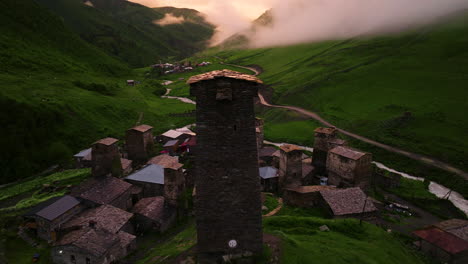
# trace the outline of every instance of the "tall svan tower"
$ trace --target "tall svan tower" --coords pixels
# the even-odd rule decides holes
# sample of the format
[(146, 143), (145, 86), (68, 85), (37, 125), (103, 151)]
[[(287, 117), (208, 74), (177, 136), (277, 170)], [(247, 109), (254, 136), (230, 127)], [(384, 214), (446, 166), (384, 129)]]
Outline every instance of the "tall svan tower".
[(221, 256), (232, 254), (242, 255), (261, 254), (263, 245), (262, 239), (261, 190), (259, 176), (254, 108), (254, 99), (257, 95), (258, 87), (262, 82), (254, 76), (228, 70), (221, 70), (194, 76), (188, 80), (191, 95), (196, 97), (197, 106), (196, 117), (197, 145), (195, 183), (196, 189), (195, 206), (197, 229), (199, 263), (215, 263)]

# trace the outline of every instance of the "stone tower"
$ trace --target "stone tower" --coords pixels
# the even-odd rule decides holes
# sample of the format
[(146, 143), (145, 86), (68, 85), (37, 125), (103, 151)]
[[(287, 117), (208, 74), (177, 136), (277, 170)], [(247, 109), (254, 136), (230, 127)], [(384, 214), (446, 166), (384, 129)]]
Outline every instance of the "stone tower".
[(129, 129), (126, 133), (126, 145), (128, 153), (128, 158), (136, 163), (142, 163), (146, 161), (149, 157), (154, 146), (154, 141), (152, 133), (153, 127), (146, 125), (140, 125)]
[(320, 127), (315, 129), (314, 140), (314, 145), (313, 158), (312, 163), (315, 168), (317, 175), (325, 175), (326, 171), (326, 167), (327, 157), (328, 152), (331, 148), (330, 147), (329, 141), (336, 139), (337, 135), (337, 130), (333, 127)]
[(95, 142), (92, 146), (92, 175), (95, 177), (107, 176), (105, 175), (111, 174), (114, 176), (120, 176), (122, 173), (122, 167), (121, 163), (119, 150), (117, 144), (118, 140), (114, 138), (105, 138)]
[(195, 159), (195, 183), (196, 187), (195, 206), (198, 240), (197, 246), (200, 263), (216, 263), (221, 256), (229, 254), (261, 254), (263, 245), (262, 240), (261, 189), (259, 177), (254, 110), (254, 99), (257, 95), (258, 86), (263, 82), (253, 76), (227, 70), (221, 70), (198, 75), (189, 79), (191, 95), (196, 97), (197, 141), (197, 153)]
[(257, 141), (257, 149), (261, 149), (263, 147), (264, 135), (264, 120), (256, 117), (255, 122)]
[(302, 185), (302, 152), (298, 146), (292, 145), (284, 145), (280, 147), (280, 156), (279, 177), (279, 181), (280, 189), (297, 187)]

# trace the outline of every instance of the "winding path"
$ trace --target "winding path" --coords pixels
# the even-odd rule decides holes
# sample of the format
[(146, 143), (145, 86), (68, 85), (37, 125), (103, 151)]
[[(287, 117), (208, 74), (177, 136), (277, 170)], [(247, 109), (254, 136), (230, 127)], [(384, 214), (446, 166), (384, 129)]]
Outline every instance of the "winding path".
[[(456, 174), (462, 177), (466, 180), (468, 180), (468, 173), (453, 166), (449, 164), (428, 156), (410, 152), (375, 141), (370, 139), (345, 130), (340, 128), (335, 128), (340, 132), (348, 136), (391, 152), (405, 156), (414, 160), (416, 160), (431, 166), (439, 168), (448, 172)], [(324, 119), (317, 114), (299, 107), (291, 106), (277, 105), (273, 105), (267, 102), (261, 94), (258, 94), (260, 101), (260, 103), (265, 106), (275, 108), (281, 108), (290, 110), (295, 111), (313, 119), (328, 127), (336, 127)], [(254, 77), (260, 74), (258, 70), (254, 68), (245, 66), (224, 63), (225, 65), (229, 65), (250, 70), (254, 72)]]
[[(388, 151), (405, 156), (412, 159), (426, 164), (433, 167), (439, 168), (448, 172), (456, 174), (462, 177), (466, 180), (468, 180), (468, 173), (449, 164), (428, 156), (423, 155), (407, 151), (381, 143), (345, 130), (337, 127), (327, 121), (321, 117), (316, 113), (309, 111), (299, 107), (292, 106), (278, 105), (274, 105), (269, 103), (264, 99), (263, 95), (259, 93), (258, 95), (260, 100), (260, 103), (265, 106), (275, 108), (280, 108), (295, 111), (313, 119), (326, 126), (330, 127), (334, 127), (343, 134), (356, 139), (375, 146)], [(253, 72), (255, 77), (261, 73), (256, 69), (251, 67), (220, 62), (220, 64), (228, 65), (249, 70)], [(171, 91), (168, 91), (164, 97), (177, 99), (183, 101), (183, 99), (187, 99), (191, 101), (186, 103), (196, 103), (187, 98), (173, 97), (166, 95)]]

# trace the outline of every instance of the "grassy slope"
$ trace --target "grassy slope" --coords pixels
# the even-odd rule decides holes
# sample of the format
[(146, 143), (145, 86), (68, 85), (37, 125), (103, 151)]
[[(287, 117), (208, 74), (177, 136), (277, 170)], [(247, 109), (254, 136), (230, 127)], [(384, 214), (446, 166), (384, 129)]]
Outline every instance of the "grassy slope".
[[(305, 214), (305, 210), (296, 211), (293, 209), (289, 209), (280, 216), (275, 216), (264, 219), (264, 231), (279, 236), (282, 240), (283, 252), (281, 263), (368, 263), (380, 263), (384, 264), (399, 263), (411, 264), (424, 263), (418, 255), (408, 249), (397, 239), (383, 230), (373, 225), (364, 222), (361, 227), (356, 219), (337, 220), (324, 219), (319, 217), (317, 212), (312, 212), (313, 216)], [(160, 244), (147, 247), (146, 254), (140, 256), (140, 260), (134, 263), (168, 263), (177, 256), (195, 244), (196, 240), (195, 226), (191, 225), (183, 231), (171, 238), (164, 241)], [(329, 232), (321, 232), (317, 229), (322, 225), (326, 225), (332, 230)]]
[(173, 56), (182, 58), (201, 50), (206, 47), (206, 43), (212, 36), (214, 27), (206, 22), (197, 11), (186, 9), (177, 10), (178, 14), (194, 18), (182, 24), (163, 26), (157, 25), (152, 22), (163, 18), (166, 11), (171, 9), (153, 9), (137, 4), (121, 0), (92, 0), (94, 7), (84, 5), (82, 0), (36, 0), (63, 18), (66, 24), (84, 39), (107, 53), (123, 60), (135, 67), (140, 67), (156, 63), (160, 59)]
[[(394, 36), (326, 42), (283, 47), (243, 50), (213, 50), (205, 52), (205, 56), (220, 56), (235, 64), (258, 64), (266, 70), (260, 76), (267, 84), (272, 85), (275, 91), (273, 101), (278, 104), (296, 105), (319, 113), (325, 118), (338, 126), (373, 139), (414, 152), (433, 156), (468, 171), (468, 122), (465, 115), (468, 109), (468, 95), (465, 90), (468, 80), (468, 14), (441, 25), (432, 26), (416, 31)], [(288, 131), (288, 125), (313, 128), (315, 124), (303, 121), (299, 124), (290, 123), (287, 119), (281, 120), (274, 118), (270, 125), (279, 126), (280, 132), (271, 133), (266, 126), (266, 134), (277, 135), (271, 140), (295, 139), (298, 129)], [(399, 157), (360, 143), (353, 142), (356, 146), (374, 152), (381, 161), (395, 160)], [(435, 179), (444, 172), (437, 170), (418, 169), (410, 172), (418, 173), (422, 176), (430, 175)], [(458, 190), (466, 195), (468, 191), (467, 182), (458, 180), (454, 182), (441, 182), (450, 186), (459, 186)], [(300, 137), (297, 143), (312, 143), (306, 137), (313, 137), (311, 132), (306, 136)], [(411, 166), (408, 161), (394, 163), (402, 169), (406, 166)], [(404, 118), (405, 112), (410, 112), (411, 118)]]
[[(122, 137), (126, 129), (135, 124), (142, 112), (142, 122), (155, 126), (156, 133), (168, 128), (182, 126), (194, 121), (192, 119), (168, 117), (170, 113), (187, 111), (194, 107), (174, 100), (164, 100), (153, 94), (155, 87), (143, 84), (135, 87), (125, 86), (125, 80), (137, 77), (125, 65), (83, 41), (63, 25), (62, 21), (31, 0), (20, 1), (6, 0), (1, 2), (0, 19), (0, 67), (5, 70), (0, 73), (0, 109), (2, 133), (0, 139), (3, 149), (0, 159), (0, 183), (6, 182), (29, 176), (64, 158), (71, 156), (72, 152), (85, 148), (97, 139), (107, 136)], [(93, 91), (95, 86), (104, 87), (104, 92)], [(75, 81), (80, 81), (86, 85), (77, 86)]]
[[(417, 255), (407, 249), (397, 240), (383, 230), (373, 225), (364, 222), (362, 226), (359, 225), (359, 221), (354, 219), (338, 220), (329, 220), (312, 217), (288, 216), (278, 216), (265, 219), (264, 226), (266, 231), (282, 237), (283, 241), (283, 250), (282, 263), (376, 263), (387, 264), (394, 263), (424, 263)], [(326, 225), (330, 228), (331, 232), (322, 232), (317, 229), (322, 225)]]

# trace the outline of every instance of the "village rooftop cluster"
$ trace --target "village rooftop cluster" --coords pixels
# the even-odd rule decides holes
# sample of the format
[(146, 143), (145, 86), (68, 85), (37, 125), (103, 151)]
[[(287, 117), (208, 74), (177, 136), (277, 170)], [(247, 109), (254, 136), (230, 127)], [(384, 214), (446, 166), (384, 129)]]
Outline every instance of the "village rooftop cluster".
[[(371, 154), (347, 146), (347, 142), (339, 137), (337, 129), (333, 127), (319, 127), (314, 132), (314, 149), (312, 158), (298, 146), (286, 144), (278, 148), (264, 144), (264, 121), (254, 117), (253, 100), (262, 81), (249, 75), (223, 70), (192, 77), (188, 82), (191, 86), (191, 95), (197, 97), (197, 124), (194, 132), (188, 128), (170, 130), (155, 137), (151, 126), (140, 125), (127, 130), (124, 147), (119, 147), (117, 138), (104, 138), (74, 156), (77, 168), (92, 167), (92, 177), (81, 184), (72, 188), (69, 195), (52, 199), (35, 207), (25, 215), (25, 223), (21, 228), (35, 230), (37, 236), (53, 244), (52, 255), (54, 263), (108, 263), (122, 259), (137, 247), (137, 236), (149, 230), (164, 232), (180, 218), (190, 214), (190, 209), (183, 197), (193, 187), (197, 224), (199, 260), (210, 262), (214, 252), (230, 256), (245, 257), (262, 251), (262, 191), (282, 196), (287, 205), (306, 208), (321, 208), (334, 218), (359, 218), (372, 222), (386, 207), (366, 194), (374, 183), (393, 188), (399, 186), (401, 175), (374, 174)], [(450, 220), (413, 232), (419, 239), (417, 246), (445, 261), (465, 261), (468, 253), (468, 220)], [(162, 151), (156, 151), (156, 145), (162, 145)]]
[(190, 71), (194, 69), (194, 67), (201, 67), (211, 65), (211, 62), (209, 62), (203, 61), (203, 62), (192, 65), (192, 61), (188, 61), (188, 62), (172, 64), (173, 63), (163, 63), (151, 65), (152, 68), (157, 69), (162, 69), (164, 73), (164, 74), (168, 74), (185, 72)]

